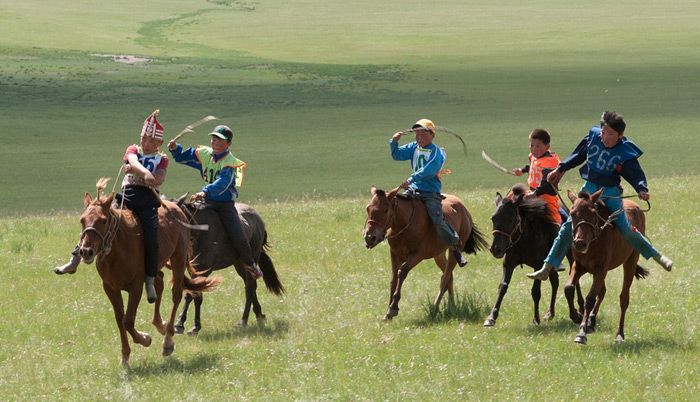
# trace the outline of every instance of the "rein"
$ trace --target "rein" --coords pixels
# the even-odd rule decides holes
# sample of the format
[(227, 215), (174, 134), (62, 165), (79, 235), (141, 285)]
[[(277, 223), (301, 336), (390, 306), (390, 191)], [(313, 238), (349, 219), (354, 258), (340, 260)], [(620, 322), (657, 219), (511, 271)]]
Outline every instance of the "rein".
[[(395, 198), (391, 216), (390, 216), (386, 225), (373, 219), (368, 218), (365, 223), (365, 228), (368, 223), (375, 224), (383, 228), (384, 228), (384, 236), (386, 236), (386, 232), (390, 229), (391, 224), (394, 220), (396, 207), (399, 199)], [(416, 209), (415, 204), (416, 199), (412, 197), (412, 212), (408, 222), (401, 230), (389, 236), (385, 239), (392, 239), (398, 236), (410, 226), (415, 215)]]
[[(502, 235), (509, 239), (509, 244), (506, 250), (507, 250), (513, 247), (515, 243), (517, 243), (522, 237), (523, 232), (522, 229), (522, 219), (519, 213), (516, 214), (517, 218), (513, 228), (511, 232), (509, 233), (496, 229), (492, 230), (492, 235), (498, 234)], [(516, 240), (511, 239), (519, 229), (520, 235)]]
[[(103, 258), (111, 252), (112, 244), (114, 237), (119, 229), (120, 223), (120, 219), (111, 213), (111, 209), (110, 208), (108, 228), (104, 234), (97, 230), (94, 226), (90, 226), (84, 229), (81, 233), (80, 239), (81, 245), (85, 235), (89, 232), (95, 232), (100, 238), (102, 242), (102, 246), (100, 250), (97, 254), (101, 258)], [(119, 208), (120, 214), (123, 208), (123, 198)]]
[[(573, 230), (574, 232), (582, 225), (588, 225), (592, 227), (594, 231), (594, 236), (591, 240), (591, 242), (597, 239), (608, 226), (612, 226), (612, 223), (616, 217), (625, 211), (624, 208), (614, 212), (607, 219), (602, 217), (599, 213), (596, 206), (596, 222), (594, 223), (583, 220), (579, 222), (574, 226)], [(602, 226), (597, 225), (602, 221), (603, 222)]]

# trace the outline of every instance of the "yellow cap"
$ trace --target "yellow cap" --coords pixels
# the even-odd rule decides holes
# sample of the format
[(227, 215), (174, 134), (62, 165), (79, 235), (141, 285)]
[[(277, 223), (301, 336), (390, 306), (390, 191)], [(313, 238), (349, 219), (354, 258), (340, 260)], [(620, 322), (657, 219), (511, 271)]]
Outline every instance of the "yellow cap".
[(418, 128), (422, 128), (431, 131), (434, 135), (435, 133), (435, 126), (433, 122), (431, 120), (423, 118), (423, 119), (418, 120), (412, 127), (414, 129)]

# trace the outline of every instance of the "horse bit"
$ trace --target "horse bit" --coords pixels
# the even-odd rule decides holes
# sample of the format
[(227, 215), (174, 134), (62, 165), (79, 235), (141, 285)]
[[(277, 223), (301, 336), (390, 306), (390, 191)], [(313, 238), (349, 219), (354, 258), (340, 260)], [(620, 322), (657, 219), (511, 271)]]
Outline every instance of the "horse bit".
[[(502, 235), (509, 239), (509, 244), (506, 250), (507, 250), (513, 247), (515, 243), (517, 243), (522, 237), (523, 232), (522, 229), (522, 219), (519, 213), (516, 213), (516, 221), (512, 230), (510, 233), (496, 229), (492, 230), (492, 235), (498, 234)], [(519, 229), (520, 234), (515, 241), (512, 238)]]
[[(394, 204), (391, 215), (386, 225), (379, 222), (375, 220), (368, 218), (365, 224), (370, 223), (375, 224), (384, 228), (384, 232), (382, 240), (383, 240), (386, 233), (390, 227), (393, 220), (395, 216), (396, 205), (398, 204), (398, 201), (395, 197)], [(385, 239), (390, 239), (394, 238), (400, 234), (407, 229), (410, 225), (415, 215), (416, 208), (415, 203), (416, 199), (412, 196), (412, 213), (408, 223), (398, 232), (389, 236)]]

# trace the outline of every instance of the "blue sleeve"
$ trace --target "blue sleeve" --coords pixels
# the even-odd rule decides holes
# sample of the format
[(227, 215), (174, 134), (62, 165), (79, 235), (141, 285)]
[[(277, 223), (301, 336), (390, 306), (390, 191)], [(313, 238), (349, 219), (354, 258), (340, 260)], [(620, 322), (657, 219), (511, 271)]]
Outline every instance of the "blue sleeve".
[(203, 187), (202, 189), (207, 195), (211, 197), (216, 198), (222, 195), (230, 188), (235, 189), (235, 177), (234, 170), (231, 166), (226, 166), (219, 172), (217, 177), (214, 182)]
[(196, 148), (183, 149), (180, 144), (177, 144), (177, 149), (170, 151), (170, 152), (174, 160), (178, 163), (184, 164), (199, 170), (201, 175), (202, 167), (197, 157), (196, 152)]
[(408, 160), (412, 157), (414, 150), (414, 143), (410, 143), (400, 147), (398, 146), (398, 142), (390, 140), (391, 155), (394, 160), (401, 161)]
[(436, 146), (431, 154), (432, 156), (422, 168), (411, 175), (409, 180), (412, 184), (417, 182), (435, 177), (443, 166), (445, 160), (443, 155), (439, 148)]
[(589, 139), (590, 134), (583, 138), (583, 139), (567, 159), (561, 162), (560, 163), (557, 168), (560, 172), (565, 172), (585, 162), (587, 158), (587, 150)]
[(637, 193), (644, 192), (648, 192), (647, 182), (644, 171), (642, 170), (641, 166), (636, 158), (625, 161), (622, 163), (620, 173), (623, 178), (634, 188)]

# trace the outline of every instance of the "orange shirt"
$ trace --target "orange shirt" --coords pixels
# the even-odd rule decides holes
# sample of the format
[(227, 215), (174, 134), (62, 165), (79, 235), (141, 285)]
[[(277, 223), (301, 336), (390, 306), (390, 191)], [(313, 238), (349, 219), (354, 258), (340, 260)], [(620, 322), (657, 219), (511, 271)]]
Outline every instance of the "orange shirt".
[[(543, 169), (555, 169), (560, 162), (559, 158), (556, 153), (550, 151), (540, 158), (535, 158), (531, 153), (529, 156), (530, 164), (527, 182), (531, 189), (537, 188), (541, 183), (543, 179)], [(555, 195), (543, 194), (538, 196), (547, 203), (548, 215), (552, 221), (561, 224), (561, 217), (558, 210), (559, 206), (558, 197)]]

